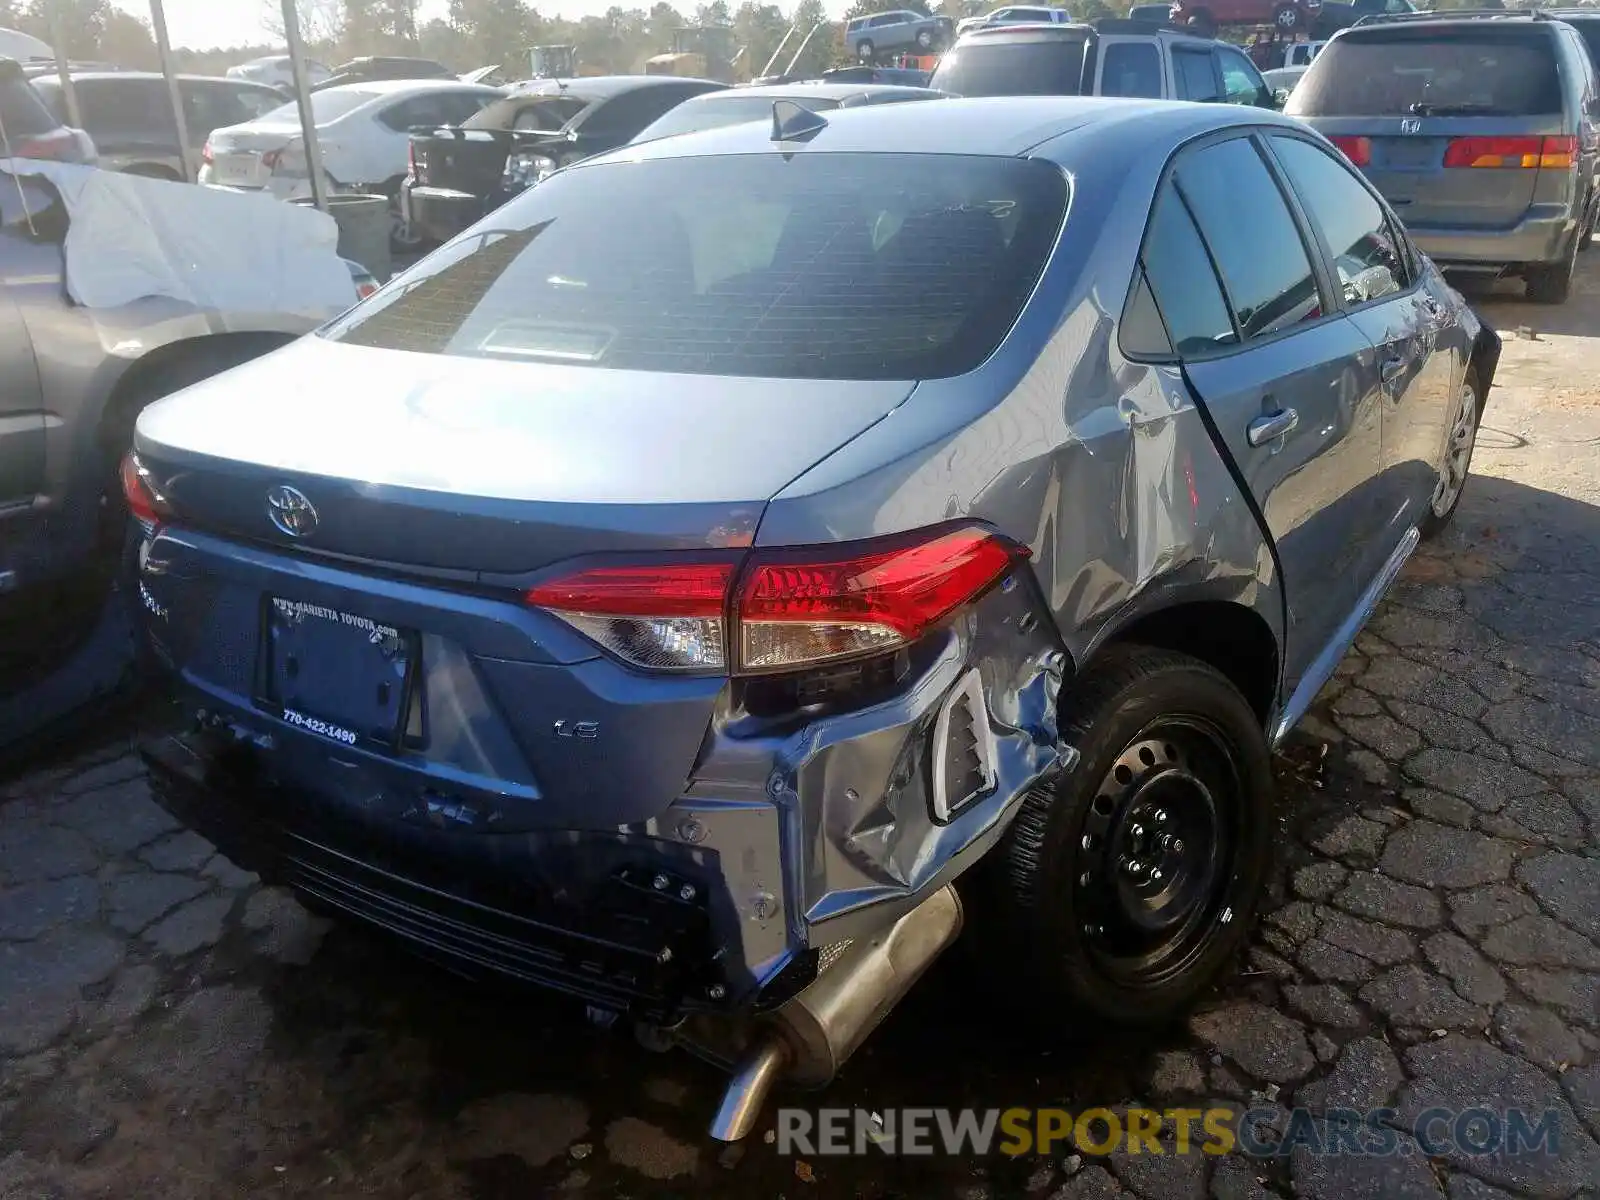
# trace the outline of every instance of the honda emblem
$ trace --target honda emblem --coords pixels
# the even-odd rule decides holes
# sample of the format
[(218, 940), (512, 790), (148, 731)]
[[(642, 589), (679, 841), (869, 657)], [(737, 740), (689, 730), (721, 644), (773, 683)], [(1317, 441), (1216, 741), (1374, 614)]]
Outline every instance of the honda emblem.
[(1410, 135), (1420, 134), (1422, 127), (1422, 123), (1420, 118), (1410, 117), (1401, 119), (1400, 124), (1400, 133)]

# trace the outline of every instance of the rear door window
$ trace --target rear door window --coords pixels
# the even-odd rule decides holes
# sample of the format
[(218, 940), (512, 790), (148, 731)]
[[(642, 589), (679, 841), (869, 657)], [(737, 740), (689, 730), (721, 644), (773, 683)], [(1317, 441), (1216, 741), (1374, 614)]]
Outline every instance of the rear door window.
[(1028, 95), (1079, 95), (1082, 90), (1086, 48), (1084, 39), (1051, 35), (1032, 37), (1009, 35), (970, 42), (943, 56), (928, 83), (928, 87), (966, 97)]
[(1520, 29), (1472, 28), (1418, 36), (1424, 31), (1400, 29), (1341, 36), (1328, 44), (1292, 93), (1285, 112), (1300, 117), (1371, 116), (1541, 116), (1561, 114), (1563, 105), (1553, 41), (1537, 25)]
[(1101, 43), (1100, 56), (1102, 64), (1100, 94), (1107, 96), (1119, 96), (1161, 98), (1163, 94), (1162, 66), (1158, 47), (1151, 41), (1111, 41)]
[[(1195, 357), (1237, 342), (1234, 325), (1208, 253), (1185, 201), (1169, 180), (1157, 197), (1141, 254), (1144, 273), (1173, 347), (1180, 356)], [(1144, 326), (1136, 319), (1129, 327), (1136, 336)]]
[(1173, 62), (1179, 99), (1197, 102), (1214, 102), (1222, 98), (1212, 55), (1208, 50), (1175, 47), (1173, 51)]
[(420, 352), (603, 368), (786, 378), (913, 379), (954, 376), (977, 368), (1006, 336), (1041, 275), (1064, 220), (1069, 185), (1059, 168), (1039, 160), (953, 155), (819, 153), (794, 156), (736, 155), (607, 162), (558, 173), (495, 212), (493, 231), (465, 236), (431, 255), (324, 334), (354, 344)]
[(1402, 291), (1406, 286), (1404, 261), (1383, 208), (1345, 163), (1315, 145), (1296, 138), (1273, 135), (1270, 143), (1310, 218), (1322, 236), (1347, 304), (1359, 305)]
[(139, 79), (123, 80), (103, 79), (78, 83), (75, 88), (86, 128), (97, 140), (104, 135), (141, 136), (166, 136), (176, 140), (176, 125), (165, 83), (159, 79)]
[(1272, 334), (1321, 315), (1323, 307), (1308, 251), (1282, 194), (1250, 138), (1235, 138), (1187, 152), (1180, 160), (1175, 176), (1221, 275), (1240, 330), (1245, 340)]

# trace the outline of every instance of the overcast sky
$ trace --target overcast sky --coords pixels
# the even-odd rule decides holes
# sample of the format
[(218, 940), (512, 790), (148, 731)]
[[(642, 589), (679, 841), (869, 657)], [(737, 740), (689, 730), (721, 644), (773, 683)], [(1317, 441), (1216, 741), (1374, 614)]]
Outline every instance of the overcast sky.
[[(164, 7), (170, 37), (175, 46), (202, 49), (259, 43), (268, 37), (262, 22), (267, 10), (264, 0), (165, 0)], [(544, 0), (534, 6), (543, 15), (573, 18), (602, 14), (616, 2), (625, 8), (649, 8), (649, 0)], [(422, 0), (419, 9), (419, 19), (444, 16), (448, 0)], [(143, 18), (149, 18), (148, 0), (115, 0), (118, 7)], [(824, 0), (824, 7), (836, 17), (848, 7), (848, 0)], [(684, 0), (676, 6), (687, 13), (696, 6), (688, 0)], [(777, 0), (784, 8), (792, 7), (793, 0)]]

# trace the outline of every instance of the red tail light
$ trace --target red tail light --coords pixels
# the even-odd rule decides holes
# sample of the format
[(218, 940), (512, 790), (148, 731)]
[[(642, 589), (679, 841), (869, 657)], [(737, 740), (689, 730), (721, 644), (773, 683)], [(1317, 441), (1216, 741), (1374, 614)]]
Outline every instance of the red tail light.
[(207, 166), (214, 165), (214, 155), (212, 145), (208, 138), (202, 149), (202, 164)]
[(1446, 151), (1443, 165), (1448, 168), (1537, 168), (1568, 169), (1574, 164), (1577, 152), (1577, 139), (1572, 136), (1547, 137), (1531, 136), (1508, 136), (1504, 137), (1463, 137), (1452, 139)]
[(63, 129), (58, 131), (30, 138), (22, 138), (16, 144), (15, 157), (37, 160), (72, 161), (78, 157), (78, 142), (70, 130)]
[(149, 529), (159, 524), (168, 511), (166, 503), (154, 486), (147, 471), (139, 461), (136, 455), (130, 452), (123, 458), (120, 470), (122, 488), (131, 516)]
[(1363, 136), (1337, 135), (1330, 138), (1333, 143), (1349, 160), (1354, 165), (1360, 168), (1371, 164), (1371, 143), (1369, 138)]
[(528, 591), (526, 602), (545, 608), (626, 661), (651, 669), (772, 673), (884, 652), (911, 643), (1000, 580), (1028, 550), (980, 529), (967, 528), (939, 533), (917, 543), (891, 547), (755, 551), (741, 572), (732, 561), (585, 568)]

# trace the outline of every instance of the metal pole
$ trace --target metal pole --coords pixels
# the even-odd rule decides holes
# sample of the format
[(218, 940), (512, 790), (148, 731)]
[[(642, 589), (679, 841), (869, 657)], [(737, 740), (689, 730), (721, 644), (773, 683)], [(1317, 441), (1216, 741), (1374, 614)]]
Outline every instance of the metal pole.
[(287, 49), (290, 56), (305, 155), (314, 205), (325, 212), (329, 211), (320, 146), (317, 138), (309, 82), (305, 65), (296, 0), (281, 0)]
[(824, 21), (818, 23), (811, 29), (790, 61), (785, 74), (792, 75), (797, 65), (817, 32), (827, 26), (829, 22)]
[(187, 126), (178, 79), (173, 69), (170, 43), (167, 30), (162, 0), (150, 0), (153, 33), (156, 41), (162, 69), (167, 85), (178, 137), (180, 157), (186, 181), (195, 182), (198, 174), (189, 142)]
[(66, 39), (66, 30), (63, 7), (59, 1), (50, 6), (50, 14), (57, 69), (67, 109), (70, 124), (76, 128), (83, 128), (81, 112), (68, 65), (68, 57), (65, 49)]
[(791, 25), (774, 51), (760, 73), (764, 77), (771, 74), (771, 69), (787, 44), (798, 28), (798, 23)]

